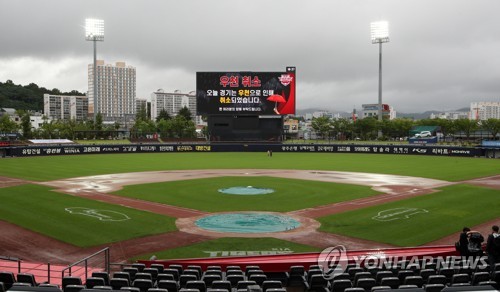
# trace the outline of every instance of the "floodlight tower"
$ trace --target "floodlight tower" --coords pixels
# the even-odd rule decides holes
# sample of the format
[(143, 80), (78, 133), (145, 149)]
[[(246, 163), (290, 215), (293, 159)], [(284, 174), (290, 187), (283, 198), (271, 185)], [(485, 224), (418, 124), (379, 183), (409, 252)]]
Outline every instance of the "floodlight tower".
[[(379, 21), (377, 22), (371, 22), (371, 36), (372, 44), (379, 44), (379, 74), (378, 95), (378, 121), (382, 121), (382, 43), (389, 42), (389, 38), (388, 21)], [(380, 129), (377, 136), (381, 137), (383, 135)]]
[(93, 89), (94, 111), (94, 122), (96, 121), (96, 117), (99, 111), (99, 107), (97, 93), (97, 80), (96, 76), (97, 72), (96, 65), (97, 57), (97, 44), (96, 46), (97, 41), (104, 41), (104, 20), (94, 19), (88, 18), (85, 22), (85, 35), (87, 41), (93, 41), (94, 50), (93, 63)]

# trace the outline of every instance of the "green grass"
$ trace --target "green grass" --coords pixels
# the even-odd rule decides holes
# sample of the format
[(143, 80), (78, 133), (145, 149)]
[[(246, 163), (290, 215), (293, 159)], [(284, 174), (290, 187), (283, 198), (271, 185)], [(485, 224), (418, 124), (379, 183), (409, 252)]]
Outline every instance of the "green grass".
[(495, 175), (500, 173), (499, 160), (470, 158), (376, 154), (308, 153), (281, 153), (275, 152), (272, 158), (267, 157), (265, 153), (231, 153), (179, 153), (84, 155), (0, 159), (0, 176), (5, 176), (38, 181), (42, 181), (83, 176), (141, 171), (178, 170), (195, 169), (291, 169), (347, 171), (403, 175), (432, 178), (453, 181), (458, 181), (475, 178)]
[[(28, 184), (19, 186), (6, 188), (0, 188), (0, 220), (4, 220), (45, 235), (77, 246), (84, 247), (97, 245), (176, 230), (174, 219), (172, 218), (121, 206), (109, 204), (64, 194), (52, 192), (48, 187)], [(97, 218), (79, 214), (71, 214), (64, 209), (70, 207), (81, 207), (100, 210), (107, 210), (125, 214), (131, 219), (124, 221), (101, 221)], [(111, 215), (108, 211), (107, 215)]]
[[(320, 218), (321, 225), (320, 230), (328, 232), (342, 234), (355, 237), (402, 246), (414, 246), (424, 244), (454, 233), (458, 233), (464, 226), (474, 226), (499, 217), (500, 205), (500, 192), (497, 190), (462, 184), (440, 188), (440, 192), (375, 206), (337, 214)], [(406, 219), (387, 221), (378, 221), (373, 219), (379, 212), (395, 208), (415, 208), (426, 209), (429, 213), (421, 213), (413, 215)]]
[(217, 256), (259, 255), (270, 254), (275, 254), (293, 252), (310, 252), (319, 251), (320, 249), (309, 246), (272, 238), (219, 238), (183, 247), (149, 253), (135, 257), (134, 260), (139, 259), (146, 259), (154, 255), (159, 259), (194, 258), (201, 258)]
[[(267, 211), (284, 212), (371, 196), (379, 193), (366, 186), (332, 183), (304, 180), (288, 179), (262, 176), (254, 177), (222, 177), (198, 179), (125, 186), (122, 190), (114, 193), (119, 195), (171, 205), (180, 206), (209, 212), (232, 211)], [(274, 189), (274, 193), (262, 195), (238, 195), (224, 194), (217, 191), (220, 189), (239, 186), (249, 186)]]

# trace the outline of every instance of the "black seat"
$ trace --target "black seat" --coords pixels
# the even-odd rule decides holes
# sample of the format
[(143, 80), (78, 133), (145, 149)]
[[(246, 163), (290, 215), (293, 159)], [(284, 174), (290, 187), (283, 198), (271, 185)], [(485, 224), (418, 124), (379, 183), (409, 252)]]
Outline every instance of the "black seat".
[(481, 282), (482, 282), (490, 280), (490, 274), (487, 272), (475, 272), (472, 277), (472, 285), (477, 285)]
[(376, 278), (375, 278), (377, 283), (380, 284), (382, 279), (388, 277), (392, 277), (395, 275), (390, 271), (380, 271), (376, 273)]
[(130, 275), (130, 279), (131, 281), (135, 280), (135, 275), (139, 272), (137, 268), (133, 267), (125, 267), (121, 270), (124, 272), (126, 272)]
[(350, 280), (346, 279), (339, 279), (337, 280), (333, 280), (332, 284), (331, 285), (331, 291), (334, 292), (343, 292), (345, 289), (353, 287), (352, 286), (352, 284)]
[(150, 273), (146, 273), (140, 272), (135, 275), (135, 279), (133, 280), (141, 279), (145, 279), (153, 281), (153, 277)]
[(137, 272), (142, 272), (144, 269), (145, 267), (146, 269), (146, 265), (142, 263), (134, 263), (130, 266), (137, 269), (139, 271)]
[(354, 276), (353, 281), (355, 284), (356, 286), (356, 284), (359, 279), (366, 278), (373, 278), (372, 274), (369, 272), (357, 272)]
[(263, 282), (261, 287), (262, 287), (263, 292), (265, 292), (271, 289), (283, 288), (283, 285), (281, 281), (273, 280), (267, 280)]
[(470, 276), (467, 274), (456, 274), (452, 275), (450, 284), (452, 285), (457, 284), (461, 284), (463, 283), (470, 284)]
[(179, 282), (180, 288), (185, 288), (186, 285), (188, 281), (197, 281), (198, 279), (195, 274), (182, 274), (179, 278)]
[(105, 285), (109, 286), (109, 274), (107, 272), (101, 271), (94, 271), (96, 272), (92, 272), (92, 277), (99, 277), (103, 279), (104, 279)]
[(288, 287), (292, 287), (307, 288), (308, 285), (306, 280), (307, 276), (304, 266), (297, 265), (295, 266), (291, 266), (288, 273), (288, 278), (287, 285)]
[(330, 282), (321, 274), (315, 274), (313, 275), (312, 275), (308, 283), (309, 291), (323, 291), (326, 289), (330, 290)]
[(419, 288), (421, 288), (423, 286), (424, 282), (423, 278), (420, 276), (408, 276), (404, 279), (403, 284), (406, 285), (415, 285)]
[(362, 288), (366, 291), (371, 291), (372, 288), (376, 286), (376, 280), (372, 278), (359, 278), (355, 286), (361, 288)]
[(177, 270), (179, 275), (182, 274), (183, 270), (183, 269), (182, 265), (174, 264), (169, 265), (169, 268), (174, 269), (176, 269)]
[(157, 269), (158, 273), (158, 274), (163, 273), (163, 271), (165, 268), (163, 264), (158, 264), (158, 263), (156, 264), (152, 264), (151, 263), (150, 268), (153, 268)]
[(392, 288), (389, 286), (375, 286), (371, 288), (371, 292), (373, 292), (383, 290), (389, 290)]
[(222, 279), (221, 275), (215, 274), (207, 274), (203, 276), (202, 279), (205, 283), (206, 287), (211, 287), (213, 282), (215, 281), (222, 280)]
[(397, 273), (399, 279), (401, 283), (404, 283), (405, 278), (409, 276), (414, 276), (414, 272), (411, 270), (402, 270), (398, 271), (398, 275)]
[(180, 274), (178, 270), (179, 269), (168, 268), (166, 269), (164, 269), (163, 274), (170, 274), (174, 276), (174, 280), (178, 281), (180, 276)]
[(158, 270), (159, 269), (153, 268), (149, 267), (151, 268), (144, 268), (142, 272), (143, 273), (147, 273), (151, 275), (152, 277), (153, 282), (155, 282), (159, 273)]
[(232, 287), (236, 287), (238, 282), (246, 280), (242, 274), (240, 275), (232, 274), (227, 276), (226, 275), (226, 280), (230, 282)]
[(197, 281), (188, 281), (186, 284), (185, 288), (190, 289), (197, 289), (201, 292), (205, 292), (206, 290), (206, 286), (205, 282), (200, 280), (195, 280)]
[(174, 280), (159, 280), (157, 283), (157, 287), (159, 288), (166, 289), (170, 292), (178, 292), (179, 288), (180, 288), (178, 282)]
[(211, 288), (216, 289), (225, 289), (229, 291), (233, 290), (232, 289), (232, 285), (229, 281), (225, 280), (220, 280), (216, 281), (213, 281), (212, 284)]
[(1, 271), (3, 272), (0, 272), (0, 282), (2, 282), (4, 284), (5, 290), (9, 290), (12, 286), (12, 284), (16, 282), (16, 280), (14, 274), (15, 273), (5, 271)]
[(426, 292), (441, 292), (445, 287), (445, 285), (443, 284), (428, 284), (424, 286)]
[(64, 292), (78, 292), (85, 288), (85, 286), (84, 285), (80, 285), (68, 284), (63, 289)]
[(203, 273), (201, 266), (197, 265), (189, 265), (188, 264), (187, 269), (190, 269), (197, 270), (201, 276), (202, 272)]
[(267, 280), (267, 276), (264, 274), (251, 274), (248, 278), (248, 280), (253, 281), (255, 281), (257, 285), (262, 286), (262, 283)]
[(110, 286), (104, 285), (106, 286), (94, 286), (93, 289), (96, 290), (108, 290), (110, 291), (114, 289)]
[(198, 270), (194, 269), (185, 269), (182, 274), (181, 276), (184, 275), (192, 275), (196, 276), (196, 280), (200, 280), (201, 278), (201, 274)]
[(214, 270), (221, 271), (222, 271), (222, 270), (221, 266), (213, 265), (212, 266), (208, 266), (206, 269), (206, 271)]
[(17, 276), (17, 282), (23, 283), (27, 283), (34, 287), (37, 286), (38, 286), (38, 284), (35, 279), (35, 277), (33, 274), (29, 273), (18, 273)]
[(381, 279), (380, 285), (383, 286), (389, 286), (393, 289), (397, 289), (399, 287), (400, 283), (400, 282), (398, 277), (385, 277)]
[(110, 282), (109, 284), (113, 289), (114, 290), (119, 290), (123, 287), (127, 287), (130, 286), (130, 283), (128, 279), (124, 278), (111, 278), (109, 282)]
[(163, 280), (175, 280), (174, 276), (171, 274), (167, 274), (161, 273), (159, 274), (158, 274), (157, 278), (157, 282)]
[(447, 280), (446, 276), (442, 275), (431, 275), (428, 277), (427, 284), (439, 284), (446, 285), (447, 281)]
[(146, 291), (149, 292), (170, 292), (166, 289), (158, 288), (150, 288)]
[(135, 281), (134, 279), (132, 286), (140, 289), (141, 292), (148, 292), (146, 291), (150, 288), (153, 288), (153, 284), (152, 280), (146, 279), (136, 279)]
[(257, 285), (255, 281), (245, 280), (241, 281), (239, 281), (236, 286), (236, 288), (237, 290), (244, 289), (246, 290), (248, 287), (249, 286)]
[(431, 275), (436, 275), (436, 271), (433, 269), (421, 269), (419, 273), (419, 274), (422, 278), (425, 281), (423, 282), (427, 282), (428, 277)]
[(105, 286), (105, 282), (103, 278), (97, 277), (91, 277), (87, 278), (85, 285), (87, 289), (91, 289), (95, 286)]
[(123, 291), (134, 292), (141, 292), (140, 288), (134, 287), (123, 287), (119, 290)]
[(112, 279), (113, 278), (121, 278), (126, 279), (130, 284), (132, 280), (130, 274), (128, 272), (120, 271), (118, 272), (113, 273)]

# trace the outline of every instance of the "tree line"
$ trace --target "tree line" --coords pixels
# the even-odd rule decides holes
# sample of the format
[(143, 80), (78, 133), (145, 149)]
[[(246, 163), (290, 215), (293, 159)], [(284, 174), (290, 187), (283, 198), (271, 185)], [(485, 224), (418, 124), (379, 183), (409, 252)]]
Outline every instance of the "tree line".
[(14, 84), (12, 80), (8, 80), (4, 83), (0, 82), (0, 108), (12, 108), (20, 110), (26, 110), (39, 111), (43, 110), (43, 94), (62, 95), (83, 96), (86, 94), (74, 90), (67, 92), (63, 92), (56, 88), (48, 89), (44, 87), (39, 87), (35, 82), (25, 86)]
[(196, 137), (195, 123), (192, 120), (192, 115), (188, 108), (184, 107), (176, 116), (172, 117), (164, 110), (161, 111), (155, 122), (147, 117), (146, 109), (142, 108), (136, 115), (134, 124), (128, 130), (120, 130), (123, 126), (116, 122), (113, 124), (104, 124), (103, 119), (101, 114), (97, 114), (95, 120), (89, 119), (84, 121), (68, 120), (50, 120), (45, 116), (42, 117), (43, 121), (41, 125), (38, 129), (33, 129), (31, 125), (30, 116), (30, 111), (18, 110), (17, 114), (20, 118), (20, 124), (11, 120), (9, 116), (5, 114), (0, 117), (0, 133), (20, 133), (23, 139), (68, 139), (72, 140), (83, 139), (108, 139), (118, 138), (120, 135), (129, 134), (131, 138), (142, 139), (156, 133), (162, 138), (169, 138), (176, 139)]
[[(362, 140), (394, 140), (408, 138), (410, 130), (415, 126), (439, 126), (444, 137), (447, 137), (459, 134), (463, 135), (468, 141), (475, 132), (481, 130), (489, 133), (489, 139), (495, 139), (500, 131), (500, 119), (491, 119), (480, 121), (465, 119), (450, 120), (444, 119), (427, 119), (415, 120), (403, 118), (390, 120), (386, 119), (379, 121), (374, 117), (369, 117), (353, 121), (347, 118), (333, 119), (326, 117), (313, 118), (311, 125), (312, 129), (323, 139), (352, 140), (358, 138)], [(382, 131), (382, 137), (378, 137), (378, 131)]]

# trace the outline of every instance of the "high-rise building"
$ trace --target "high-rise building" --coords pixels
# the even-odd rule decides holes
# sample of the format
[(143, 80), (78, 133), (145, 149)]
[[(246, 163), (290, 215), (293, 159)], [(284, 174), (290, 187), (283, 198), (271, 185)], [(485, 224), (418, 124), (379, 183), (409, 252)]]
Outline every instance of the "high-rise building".
[(159, 89), (151, 94), (151, 119), (155, 120), (161, 111), (161, 110), (165, 109), (169, 115), (169, 116), (173, 117), (177, 115), (180, 109), (187, 107), (190, 111), (192, 115), (193, 119), (195, 119), (196, 111), (196, 95), (194, 91), (187, 93), (182, 93), (178, 90), (176, 90), (172, 93), (166, 93), (163, 89)]
[(496, 119), (500, 119), (500, 102), (472, 102), (470, 106), (470, 114), (471, 112), (470, 119), (473, 120), (486, 120), (491, 118)]
[(60, 95), (44, 94), (44, 115), (50, 119), (57, 120), (67, 120), (74, 119), (79, 121), (86, 120), (89, 112), (89, 104), (87, 96), (68, 96)]
[[(377, 104), (363, 104), (362, 107), (362, 113), (360, 118), (373, 117), (377, 117), (378, 115), (379, 105)], [(396, 112), (393, 107), (388, 105), (389, 104), (382, 104), (382, 115), (385, 120), (386, 118), (392, 120), (396, 118)]]
[(89, 108), (90, 112), (94, 112), (101, 113), (104, 121), (116, 121), (120, 122), (126, 119), (133, 119), (135, 115), (136, 105), (136, 68), (131, 66), (126, 66), (125, 62), (118, 62), (114, 65), (109, 64), (105, 64), (103, 60), (98, 60), (96, 69), (97, 100), (93, 95), (93, 64), (89, 64), (88, 69), (88, 86)]

